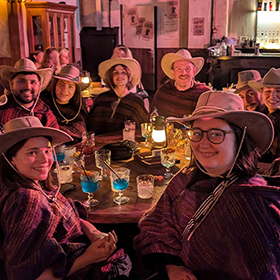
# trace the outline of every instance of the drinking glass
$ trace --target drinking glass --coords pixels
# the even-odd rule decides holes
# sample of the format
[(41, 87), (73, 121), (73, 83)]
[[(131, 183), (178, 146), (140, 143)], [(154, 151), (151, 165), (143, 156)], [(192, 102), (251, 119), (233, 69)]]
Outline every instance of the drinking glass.
[[(119, 193), (119, 195), (113, 199), (114, 202), (119, 205), (127, 203), (129, 200), (129, 198), (123, 195), (124, 190), (129, 186), (130, 172), (130, 170), (124, 167), (114, 168), (115, 173), (111, 171), (111, 184), (113, 184), (114, 189), (116, 189)], [(115, 175), (117, 174), (118, 176)]]
[(166, 168), (166, 172), (164, 174), (164, 178), (166, 179), (170, 179), (174, 174), (173, 175), (170, 171), (170, 167), (174, 166), (175, 164), (175, 157), (176, 149), (174, 148), (162, 148), (160, 152), (161, 160), (161, 164)]
[(135, 121), (130, 120), (126, 120), (124, 123), (123, 136), (123, 140), (126, 140), (135, 141), (135, 133), (136, 125)]
[(95, 145), (95, 133), (93, 132), (83, 132), (82, 137), (82, 150), (83, 154), (87, 157), (93, 156), (94, 155)]
[(95, 206), (99, 204), (99, 202), (98, 200), (94, 198), (94, 193), (98, 190), (99, 180), (99, 172), (97, 171), (86, 171), (86, 173), (83, 171), (80, 175), (82, 191), (88, 194), (88, 199), (82, 203), (87, 207), (90, 208)]
[(154, 176), (150, 174), (142, 174), (144, 175), (139, 175), (136, 177), (137, 187), (137, 193), (139, 198), (144, 199), (148, 199), (152, 197), (153, 196), (154, 186)]
[(57, 158), (57, 162), (63, 161), (65, 157), (65, 145), (59, 145), (54, 148), (55, 150), (56, 159), (55, 157), (53, 154), (54, 162)]
[(96, 167), (100, 168), (101, 170), (100, 175), (100, 179), (98, 180), (104, 180), (108, 179), (108, 175), (106, 173), (106, 166), (104, 163), (105, 160), (108, 165), (112, 164), (111, 163), (111, 151), (108, 149), (100, 149), (95, 152), (95, 157)]
[(148, 139), (150, 136), (151, 138), (151, 133), (152, 127), (151, 123), (142, 123), (141, 126), (141, 133), (143, 138), (145, 138), (145, 142), (144, 142), (143, 146), (147, 147), (149, 146)]

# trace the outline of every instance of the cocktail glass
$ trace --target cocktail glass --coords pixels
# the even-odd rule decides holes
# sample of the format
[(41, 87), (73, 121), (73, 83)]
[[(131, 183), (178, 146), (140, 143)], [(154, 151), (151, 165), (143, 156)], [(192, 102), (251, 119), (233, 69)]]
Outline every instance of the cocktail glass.
[(113, 186), (113, 188), (117, 190), (119, 194), (118, 195), (118, 196), (113, 199), (114, 202), (119, 205), (127, 203), (129, 200), (129, 198), (125, 196), (124, 197), (124, 192), (127, 188), (129, 185), (130, 174), (130, 170), (126, 168), (122, 167), (118, 167), (120, 168), (114, 168), (115, 173), (111, 171), (111, 182)]
[(105, 171), (106, 171), (106, 166), (104, 163), (105, 160), (108, 165), (112, 164), (111, 163), (111, 151), (108, 149), (100, 149), (96, 151), (95, 152), (95, 157), (96, 167), (100, 168), (101, 170), (100, 175), (100, 179), (98, 180), (104, 180), (108, 179), (108, 176)]
[(147, 147), (149, 146), (148, 139), (150, 136), (151, 138), (152, 127), (151, 123), (142, 123), (141, 126), (141, 133), (143, 138), (145, 138), (145, 142), (144, 142), (143, 146)]
[(88, 194), (88, 199), (82, 203), (86, 206), (86, 207), (91, 208), (99, 204), (99, 202), (98, 200), (94, 198), (94, 193), (98, 190), (99, 182), (99, 172), (97, 171), (86, 171), (86, 173), (83, 171), (80, 175), (82, 191)]
[(160, 150), (161, 160), (161, 164), (166, 168), (166, 172), (164, 174), (164, 178), (166, 179), (170, 179), (174, 174), (173, 175), (170, 171), (170, 167), (174, 166), (175, 164), (175, 159), (176, 149), (174, 148), (164, 148)]

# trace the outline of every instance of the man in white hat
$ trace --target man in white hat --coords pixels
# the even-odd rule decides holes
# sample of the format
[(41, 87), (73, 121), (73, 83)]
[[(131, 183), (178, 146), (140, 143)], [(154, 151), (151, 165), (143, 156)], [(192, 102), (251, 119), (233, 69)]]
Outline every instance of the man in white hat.
[(274, 136), (274, 141), (270, 149), (261, 159), (266, 162), (271, 162), (276, 158), (280, 157), (280, 109), (279, 111), (280, 105), (280, 68), (276, 69), (272, 67), (265, 75), (262, 80), (258, 81), (251, 81), (248, 83), (250, 87), (261, 93), (263, 101), (266, 106), (268, 110), (268, 114), (267, 115), (273, 123), (275, 135)]
[(250, 81), (259, 81), (261, 80), (261, 76), (258, 70), (244, 70), (244, 71), (240, 71), (238, 74), (238, 81), (236, 85), (236, 88), (235, 93), (236, 93), (242, 98), (244, 105), (244, 109), (250, 111), (258, 111), (263, 113), (267, 113), (268, 112), (266, 107), (263, 102), (261, 93), (254, 89), (249, 86), (248, 83)]
[(0, 97), (0, 131), (4, 124), (13, 118), (28, 116), (35, 116), (40, 119), (43, 125), (49, 127), (59, 128), (56, 118), (50, 109), (40, 98), (40, 92), (45, 89), (51, 80), (53, 71), (49, 68), (41, 69), (37, 69), (34, 63), (28, 59), (21, 59), (16, 62), (14, 67), (5, 65), (0, 67), (0, 81), (3, 85), (7, 93)]
[(195, 108), (199, 96), (204, 92), (210, 90), (205, 84), (195, 81), (195, 77), (201, 70), (204, 64), (204, 59), (201, 57), (192, 57), (190, 53), (185, 49), (181, 49), (175, 53), (169, 53), (164, 55), (161, 61), (161, 67), (165, 74), (171, 79), (163, 85), (156, 91), (151, 108), (156, 107), (159, 114), (166, 117), (172, 116), (177, 117), (182, 117), (191, 114)]

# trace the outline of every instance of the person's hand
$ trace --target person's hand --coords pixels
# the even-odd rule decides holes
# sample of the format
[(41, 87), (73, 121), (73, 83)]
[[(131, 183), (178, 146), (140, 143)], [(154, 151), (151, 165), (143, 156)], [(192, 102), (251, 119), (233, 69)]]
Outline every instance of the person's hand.
[(186, 267), (182, 266), (171, 265), (167, 265), (166, 268), (167, 273), (170, 280), (197, 280), (197, 279), (193, 274), (191, 270)]
[(84, 253), (86, 258), (87, 258), (89, 263), (97, 263), (105, 260), (115, 251), (116, 247), (112, 232), (111, 234), (110, 232), (107, 237), (105, 237), (101, 238), (96, 241), (92, 242), (90, 246), (86, 249), (85, 253)]

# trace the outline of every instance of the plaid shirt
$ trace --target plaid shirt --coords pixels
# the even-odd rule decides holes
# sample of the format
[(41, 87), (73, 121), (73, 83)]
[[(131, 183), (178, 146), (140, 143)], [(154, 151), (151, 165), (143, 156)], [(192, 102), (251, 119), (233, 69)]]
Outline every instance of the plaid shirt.
[[(1, 105), (0, 103), (0, 128), (5, 125), (5, 123), (15, 118), (27, 116), (30, 116), (30, 110), (26, 109), (25, 108), (18, 105), (11, 94), (7, 95), (8, 100), (5, 104)], [(36, 116), (40, 120), (43, 125), (47, 127), (51, 127), (59, 129), (58, 123), (56, 118), (48, 106), (39, 98), (39, 99), (34, 109), (34, 116)]]
[[(5, 186), (0, 193), (0, 214), (1, 227), (0, 252), (0, 280), (10, 279), (15, 280), (30, 279), (35, 279), (47, 268), (52, 267), (55, 277), (64, 278), (68, 273), (75, 259), (83, 253), (90, 243), (86, 236), (82, 232), (79, 218), (86, 218), (86, 210), (79, 204), (75, 204), (72, 200), (68, 200), (58, 192), (56, 203), (52, 202), (39, 191), (35, 189), (21, 187)], [(66, 279), (84, 279), (82, 274), (75, 277), (70, 277)], [(54, 195), (55, 191), (44, 191), (51, 197)]]

